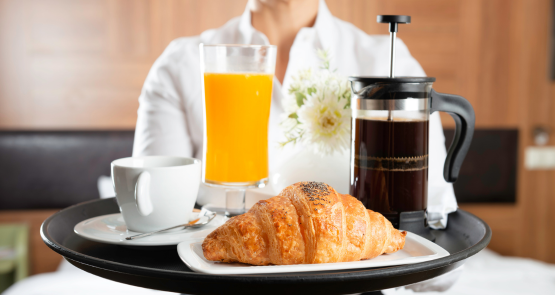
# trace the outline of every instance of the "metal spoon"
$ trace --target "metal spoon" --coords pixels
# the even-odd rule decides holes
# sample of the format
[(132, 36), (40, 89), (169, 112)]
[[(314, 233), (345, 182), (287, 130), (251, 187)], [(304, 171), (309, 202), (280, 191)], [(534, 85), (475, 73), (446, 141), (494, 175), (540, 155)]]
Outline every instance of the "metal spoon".
[(189, 224), (191, 223), (183, 224), (160, 230), (147, 233), (138, 234), (138, 235), (131, 236), (124, 238), (127, 240), (133, 240), (149, 236), (154, 234), (181, 227), (186, 228), (198, 228), (203, 226), (207, 224), (213, 220), (216, 216), (217, 214), (213, 212), (212, 213), (212, 214), (207, 221), (201, 223), (197, 223)]

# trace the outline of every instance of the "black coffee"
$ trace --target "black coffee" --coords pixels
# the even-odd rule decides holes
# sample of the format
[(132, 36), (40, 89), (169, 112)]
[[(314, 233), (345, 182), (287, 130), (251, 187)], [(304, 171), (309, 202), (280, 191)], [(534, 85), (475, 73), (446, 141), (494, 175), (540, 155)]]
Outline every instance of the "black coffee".
[(395, 121), (355, 119), (354, 134), (354, 141), (351, 152), (351, 165), (350, 194), (360, 200), (367, 208), (381, 213), (391, 220), (395, 220), (400, 212), (425, 210), (427, 206), (428, 156), (428, 121), (394, 120)]

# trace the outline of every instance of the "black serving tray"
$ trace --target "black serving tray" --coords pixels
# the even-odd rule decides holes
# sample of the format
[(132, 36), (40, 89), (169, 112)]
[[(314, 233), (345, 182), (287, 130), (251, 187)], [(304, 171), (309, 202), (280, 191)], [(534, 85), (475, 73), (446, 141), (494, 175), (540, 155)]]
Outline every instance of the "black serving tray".
[(149, 247), (131, 248), (94, 242), (82, 238), (75, 234), (73, 228), (79, 222), (92, 217), (120, 212), (115, 198), (85, 202), (65, 209), (51, 216), (42, 224), (41, 231), (42, 239), (50, 248), (63, 256), (71, 263), (81, 269), (98, 276), (119, 282), (152, 289), (193, 294), (289, 294), (349, 294), (381, 290), (415, 283), (441, 275), (462, 265), (467, 258), (479, 252), (487, 246), (491, 238), (491, 230), (485, 222), (470, 213), (460, 210), (449, 215), (448, 229), (432, 231), (436, 238), (437, 243), (452, 254), (436, 260), (416, 264), (381, 268), (267, 275), (212, 275), (193, 272), (182, 262), (177, 253), (176, 247)]

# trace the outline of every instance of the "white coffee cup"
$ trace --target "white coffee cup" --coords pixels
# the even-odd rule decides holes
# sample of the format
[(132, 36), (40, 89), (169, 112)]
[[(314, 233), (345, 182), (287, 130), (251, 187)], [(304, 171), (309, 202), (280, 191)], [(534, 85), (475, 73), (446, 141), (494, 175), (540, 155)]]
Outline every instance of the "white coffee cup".
[(149, 232), (189, 222), (189, 218), (196, 200), (201, 177), (201, 161), (196, 159), (180, 157), (160, 156), (149, 156), (147, 157), (132, 157), (115, 160), (111, 164), (111, 173), (117, 201), (128, 229), (137, 232)]

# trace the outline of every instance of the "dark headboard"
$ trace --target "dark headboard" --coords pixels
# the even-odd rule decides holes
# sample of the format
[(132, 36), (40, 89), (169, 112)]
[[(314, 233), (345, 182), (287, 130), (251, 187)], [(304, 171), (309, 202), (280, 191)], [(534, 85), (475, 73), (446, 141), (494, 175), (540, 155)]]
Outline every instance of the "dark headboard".
[(17, 209), (34, 209), (63, 208), (81, 202), (99, 198), (97, 183), (98, 177), (102, 175), (110, 176), (110, 163), (115, 159), (131, 156), (133, 143), (134, 131), (66, 131), (54, 132), (0, 131), (0, 210)]
[[(97, 186), (98, 177), (102, 175), (110, 176), (110, 164), (112, 160), (132, 155), (134, 131), (70, 131), (54, 132), (0, 131), (0, 210), (19, 209), (37, 209), (62, 208), (99, 197)], [(516, 179), (518, 132), (514, 130), (488, 130), (480, 129), (475, 132), (474, 139), (466, 159), (462, 167), (459, 179), (454, 186), (459, 203), (478, 202), (514, 202), (516, 193)], [(446, 145), (450, 144), (453, 134), (453, 129), (445, 129)]]
[[(518, 152), (518, 129), (476, 129), (474, 135), (472, 143), (460, 171), (459, 179), (454, 184), (454, 189), (458, 203), (481, 203), (485, 202), (492, 203), (515, 203), (516, 199), (517, 182)], [(445, 129), (446, 147), (449, 148), (454, 134), (454, 129)]]

